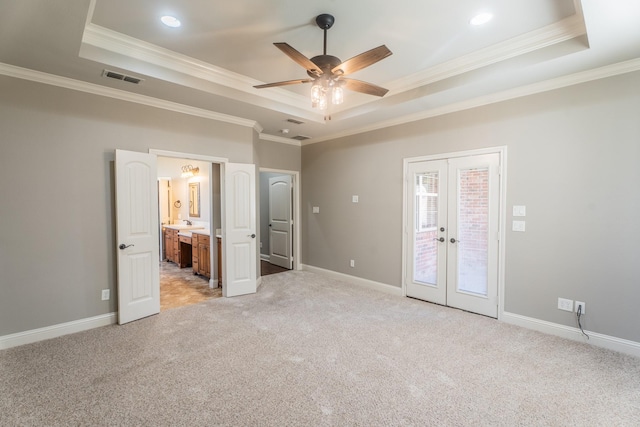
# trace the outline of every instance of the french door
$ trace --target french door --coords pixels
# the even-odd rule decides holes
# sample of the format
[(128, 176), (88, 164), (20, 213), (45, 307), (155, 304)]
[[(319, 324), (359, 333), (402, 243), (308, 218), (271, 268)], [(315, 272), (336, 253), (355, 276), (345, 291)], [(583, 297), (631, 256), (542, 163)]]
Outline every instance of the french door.
[(495, 153), (436, 160), (408, 162), (407, 175), (406, 222), (408, 229), (405, 281), (407, 296), (457, 308), (497, 318), (498, 308), (498, 263), (500, 187), (499, 172), (500, 155)]

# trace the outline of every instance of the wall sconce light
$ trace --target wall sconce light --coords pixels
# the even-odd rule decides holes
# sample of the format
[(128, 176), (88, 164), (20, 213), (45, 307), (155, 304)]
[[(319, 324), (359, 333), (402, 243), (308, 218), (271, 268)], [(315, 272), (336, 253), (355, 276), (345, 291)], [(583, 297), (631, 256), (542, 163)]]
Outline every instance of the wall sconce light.
[(181, 177), (185, 178), (192, 177), (198, 174), (199, 172), (199, 167), (194, 167), (191, 165), (184, 165), (186, 166), (182, 166), (182, 170)]

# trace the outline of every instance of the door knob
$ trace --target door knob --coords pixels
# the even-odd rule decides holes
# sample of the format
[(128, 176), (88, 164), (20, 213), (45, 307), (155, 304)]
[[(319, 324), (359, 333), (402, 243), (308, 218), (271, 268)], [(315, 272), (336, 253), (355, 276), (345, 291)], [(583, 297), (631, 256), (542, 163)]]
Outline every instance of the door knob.
[(252, 234), (248, 235), (248, 237), (254, 238), (257, 236), (255, 234)]
[(443, 237), (439, 237), (441, 238), (434, 238), (434, 240), (436, 240), (440, 242), (444, 242), (445, 240), (445, 238)]
[(451, 238), (450, 241), (452, 243), (456, 243), (457, 240), (455, 238)]
[(120, 244), (119, 247), (120, 250), (123, 250), (131, 246), (134, 246), (134, 244), (126, 245), (123, 243), (124, 244)]

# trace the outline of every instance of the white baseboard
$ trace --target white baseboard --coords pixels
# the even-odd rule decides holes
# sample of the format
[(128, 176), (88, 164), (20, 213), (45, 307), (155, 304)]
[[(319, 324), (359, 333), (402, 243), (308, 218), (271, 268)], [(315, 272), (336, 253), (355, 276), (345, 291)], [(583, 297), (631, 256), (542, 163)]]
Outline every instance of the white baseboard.
[(581, 333), (580, 329), (541, 320), (507, 312), (504, 312), (500, 319), (507, 323), (512, 324), (545, 333), (577, 341), (583, 342), (638, 357), (640, 357), (640, 343), (585, 330), (585, 331), (590, 338), (588, 339)]
[(261, 252), (260, 257), (260, 259), (268, 262), (270, 261), (270, 255), (266, 254), (262, 254)]
[(64, 323), (17, 333), (3, 336), (0, 336), (0, 350), (40, 341), (104, 326), (115, 324), (117, 319), (117, 313), (114, 312), (106, 314), (92, 317)]
[(363, 286), (397, 296), (402, 296), (402, 289), (394, 286), (370, 280), (333, 271), (309, 265), (301, 264), (300, 266), (302, 270), (308, 271), (324, 275), (358, 285)]

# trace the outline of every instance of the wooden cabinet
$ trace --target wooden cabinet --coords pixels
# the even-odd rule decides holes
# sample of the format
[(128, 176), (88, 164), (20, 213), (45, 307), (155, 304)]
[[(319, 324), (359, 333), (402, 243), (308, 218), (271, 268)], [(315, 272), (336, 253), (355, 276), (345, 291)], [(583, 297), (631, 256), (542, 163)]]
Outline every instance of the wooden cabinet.
[(177, 235), (178, 231), (173, 229), (165, 228), (164, 231), (164, 257), (167, 261), (176, 262), (177, 264), (178, 258), (178, 237)]
[(192, 262), (194, 274), (198, 274), (209, 278), (211, 277), (210, 256), (210, 238), (208, 235), (193, 233), (192, 238)]
[(192, 249), (191, 238), (186, 236), (178, 236), (179, 231), (174, 229), (164, 228), (163, 232), (164, 234), (163, 238), (164, 240), (163, 256), (165, 260), (176, 263), (180, 268), (184, 268), (190, 266), (192, 262)]
[(173, 253), (172, 260), (173, 262), (178, 263), (179, 259), (179, 241), (178, 230), (172, 230), (172, 255)]
[(193, 232), (192, 237), (192, 263), (193, 273), (195, 274), (199, 274), (199, 265), (198, 246), (199, 234)]

